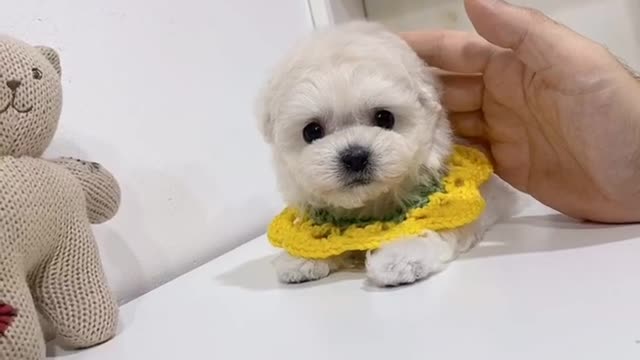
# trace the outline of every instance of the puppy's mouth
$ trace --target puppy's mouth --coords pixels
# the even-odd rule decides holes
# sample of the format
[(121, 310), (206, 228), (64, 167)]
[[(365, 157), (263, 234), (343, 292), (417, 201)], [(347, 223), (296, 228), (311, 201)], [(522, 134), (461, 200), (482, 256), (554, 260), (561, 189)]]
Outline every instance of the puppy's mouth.
[(15, 103), (16, 99), (16, 95), (15, 90), (12, 94), (11, 99), (5, 106), (0, 109), (0, 114), (4, 114), (6, 112), (11, 108), (17, 112), (20, 113), (28, 113), (32, 111), (33, 107), (34, 106), (29, 106), (28, 108), (24, 109), (20, 109)]
[(378, 179), (376, 174), (377, 172), (374, 165), (373, 165), (357, 173), (342, 170), (339, 175), (340, 181), (342, 185), (344, 190), (350, 190), (355, 188), (359, 188), (371, 185), (375, 183)]
[(376, 174), (375, 167), (372, 163), (372, 165), (366, 168), (359, 172), (353, 172), (343, 169), (342, 168), (339, 174), (340, 181), (343, 187), (348, 190), (351, 189), (365, 186), (370, 185), (376, 181)]
[(360, 177), (348, 180), (346, 183), (346, 187), (349, 188), (353, 188), (365, 186), (369, 185), (374, 181), (372, 177), (368, 176), (364, 177)]

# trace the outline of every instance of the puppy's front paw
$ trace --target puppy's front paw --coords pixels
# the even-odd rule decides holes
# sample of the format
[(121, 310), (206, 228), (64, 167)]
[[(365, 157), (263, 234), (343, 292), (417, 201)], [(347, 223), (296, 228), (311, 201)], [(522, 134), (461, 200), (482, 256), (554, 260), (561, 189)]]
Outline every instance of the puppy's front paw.
[(452, 257), (453, 251), (450, 244), (442, 240), (437, 233), (429, 233), (427, 237), (410, 239), (392, 243), (368, 254), (366, 262), (367, 274), (369, 278), (375, 285), (383, 287), (410, 284), (425, 278), (431, 274), (440, 271), (445, 267), (448, 260)]
[(274, 264), (278, 278), (282, 283), (299, 283), (321, 279), (327, 277), (330, 273), (330, 266), (329, 261), (323, 260), (311, 260), (294, 257), (286, 253), (283, 253), (274, 260)]

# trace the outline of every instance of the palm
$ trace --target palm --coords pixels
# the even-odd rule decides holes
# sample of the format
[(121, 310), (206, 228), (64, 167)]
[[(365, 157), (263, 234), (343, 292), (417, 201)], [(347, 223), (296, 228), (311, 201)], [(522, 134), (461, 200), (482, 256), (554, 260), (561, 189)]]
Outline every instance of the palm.
[(443, 101), (449, 112), (450, 120), (459, 136), (487, 145), (495, 161), (498, 174), (516, 187), (557, 210), (576, 217), (612, 222), (637, 221), (640, 217), (640, 209), (637, 205), (640, 200), (640, 147), (637, 142), (640, 137), (640, 77), (631, 72), (603, 47), (533, 10), (514, 6), (502, 1), (464, 0), (465, 9), (478, 34), (444, 31), (404, 33), (404, 38), (429, 65), (443, 71), (444, 92)]
[[(607, 180), (606, 168), (608, 159), (602, 158), (597, 150), (610, 146), (610, 142), (593, 136), (593, 132), (602, 131), (601, 119), (620, 117), (612, 108), (610, 99), (615, 90), (612, 83), (607, 81), (610, 70), (594, 71), (597, 64), (584, 64), (580, 67), (568, 66), (564, 68), (552, 67), (540, 72), (534, 72), (508, 51), (492, 58), (484, 75), (485, 91), (482, 107), (487, 127), (487, 135), (498, 173), (515, 187), (529, 193), (552, 207), (564, 209), (567, 213), (579, 216), (585, 210), (574, 205), (584, 203), (584, 198), (600, 203), (607, 195), (600, 192), (602, 182)], [(597, 78), (592, 77), (594, 73), (599, 74)]]

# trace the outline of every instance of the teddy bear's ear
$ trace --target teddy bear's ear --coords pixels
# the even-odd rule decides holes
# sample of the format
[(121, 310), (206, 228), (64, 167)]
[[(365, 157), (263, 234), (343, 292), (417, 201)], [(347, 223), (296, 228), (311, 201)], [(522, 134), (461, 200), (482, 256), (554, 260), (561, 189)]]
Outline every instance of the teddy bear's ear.
[(43, 46), (36, 46), (36, 48), (52, 65), (58, 74), (59, 75), (61, 75), (61, 70), (60, 59), (58, 53), (53, 49), (49, 47)]

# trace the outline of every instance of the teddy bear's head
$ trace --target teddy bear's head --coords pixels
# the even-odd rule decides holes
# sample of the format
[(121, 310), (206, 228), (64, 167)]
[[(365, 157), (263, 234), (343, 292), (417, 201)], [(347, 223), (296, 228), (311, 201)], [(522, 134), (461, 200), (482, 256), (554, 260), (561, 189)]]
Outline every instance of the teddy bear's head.
[(52, 139), (57, 127), (62, 105), (61, 70), (58, 54), (52, 49), (47, 47), (29, 45), (19, 40), (6, 36), (0, 36), (0, 156), (27, 156), (38, 157), (45, 151)]

